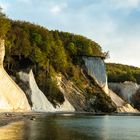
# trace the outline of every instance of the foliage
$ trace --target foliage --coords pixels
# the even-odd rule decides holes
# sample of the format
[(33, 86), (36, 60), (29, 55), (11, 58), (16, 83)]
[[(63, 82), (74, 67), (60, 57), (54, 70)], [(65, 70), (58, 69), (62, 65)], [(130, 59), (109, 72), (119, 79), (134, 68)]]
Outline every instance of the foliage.
[(103, 54), (101, 47), (95, 42), (80, 35), (76, 35), (71, 33), (65, 32), (58, 32), (57, 30), (55, 31), (51, 31), (56, 39), (58, 38), (62, 40), (65, 48), (69, 51), (71, 51), (68, 53), (73, 53), (75, 55), (79, 55), (94, 56), (104, 56), (104, 52)]
[(91, 81), (90, 86), (89, 84), (86, 88), (86, 94), (87, 92), (86, 97), (87, 97), (89, 101), (91, 101), (89, 105), (90, 105), (90, 108), (92, 108), (96, 111), (94, 112), (106, 112), (110, 113), (111, 112), (115, 112), (116, 110), (116, 105), (112, 102), (111, 98), (107, 95), (106, 94), (93, 79), (89, 76), (88, 79)]
[(57, 83), (57, 82), (51, 79), (47, 79), (46, 81), (47, 95), (47, 96), (51, 103), (52, 102), (54, 105), (55, 107), (59, 101), (60, 104), (62, 104), (65, 100), (63, 95), (58, 88)]
[(6, 33), (7, 33), (8, 30), (10, 26), (9, 20), (7, 19), (5, 15), (2, 11), (2, 8), (0, 8), (0, 38), (4, 38)]
[[(59, 90), (56, 84), (51, 77), (55, 76), (55, 72), (64, 74), (68, 78), (75, 82), (76, 85), (82, 89), (84, 88), (85, 79), (81, 75), (81, 71), (77, 65), (78, 65), (81, 60), (81, 55), (92, 56), (102, 56), (103, 54), (101, 48), (98, 44), (93, 41), (82, 36), (64, 32), (55, 31), (51, 31), (41, 26), (32, 24), (28, 22), (8, 20), (11, 28), (9, 28), (8, 33), (6, 26), (0, 26), (4, 32), (3, 35), (7, 32), (6, 37), (6, 54), (4, 62), (4, 66), (9, 73), (14, 75), (17, 72), (22, 69), (32, 68), (35, 75), (36, 80), (39, 87), (53, 104), (56, 105), (56, 102), (62, 103), (64, 100), (63, 94)], [(4, 14), (2, 17), (2, 19), (6, 19)]]
[(116, 109), (115, 105), (113, 105), (113, 104), (110, 97), (105, 95), (106, 94), (96, 93), (95, 95), (96, 97), (94, 105), (94, 107), (97, 111), (106, 112), (111, 113), (109, 112), (114, 112)]
[[(36, 25), (26, 22), (7, 20), (5, 16), (1, 12), (0, 17), (0, 30), (2, 31), (0, 35), (2, 37), (6, 36), (6, 54), (4, 62), (4, 66), (9, 73), (13, 75), (20, 70), (30, 68), (32, 68), (35, 75), (35, 78), (39, 87), (52, 103), (56, 106), (58, 102), (61, 104), (64, 102), (64, 96), (58, 88), (56, 81), (52, 80), (52, 77), (54, 77), (56, 72), (64, 74), (67, 78), (74, 82), (77, 87), (89, 96), (95, 96), (97, 99), (94, 105), (98, 110), (102, 111), (106, 111), (106, 112), (111, 110), (109, 106), (110, 100), (101, 90), (92, 84), (90, 85), (88, 80), (85, 77), (81, 71), (81, 68), (78, 66), (81, 62), (81, 56), (99, 56), (103, 57), (106, 55), (102, 51), (101, 47), (95, 42), (80, 35), (76, 35), (71, 33), (57, 31), (50, 31), (42, 26)], [(105, 95), (99, 95), (103, 93)]]
[(75, 43), (70, 42), (67, 46), (66, 49), (71, 53), (69, 54), (73, 55), (77, 54), (77, 49), (74, 44)]
[(107, 67), (108, 81), (111, 82), (122, 82), (129, 81), (138, 82), (136, 83), (140, 84), (140, 68), (135, 67), (126, 65), (119, 64), (109, 63), (106, 65)]

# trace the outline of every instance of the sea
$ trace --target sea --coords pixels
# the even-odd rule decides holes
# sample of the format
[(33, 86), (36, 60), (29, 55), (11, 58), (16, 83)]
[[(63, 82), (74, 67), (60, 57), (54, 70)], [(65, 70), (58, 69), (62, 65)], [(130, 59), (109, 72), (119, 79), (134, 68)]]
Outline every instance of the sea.
[(103, 114), (91, 114), (75, 113), (77, 114), (71, 113), (62, 113), (54, 114), (42, 113), (33, 119), (30, 119), (19, 121), (0, 127), (0, 140), (140, 140), (140, 116), (135, 114), (113, 114), (109, 115)]

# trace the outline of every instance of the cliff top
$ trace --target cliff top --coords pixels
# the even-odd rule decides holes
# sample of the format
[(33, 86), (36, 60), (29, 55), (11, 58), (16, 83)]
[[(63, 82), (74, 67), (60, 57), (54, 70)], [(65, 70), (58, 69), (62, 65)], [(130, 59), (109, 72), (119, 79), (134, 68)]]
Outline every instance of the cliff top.
[(125, 65), (121, 64), (109, 63), (107, 63), (107, 67), (108, 79), (109, 82), (121, 82), (130, 81), (135, 82), (139, 84), (140, 84), (140, 68), (132, 66)]

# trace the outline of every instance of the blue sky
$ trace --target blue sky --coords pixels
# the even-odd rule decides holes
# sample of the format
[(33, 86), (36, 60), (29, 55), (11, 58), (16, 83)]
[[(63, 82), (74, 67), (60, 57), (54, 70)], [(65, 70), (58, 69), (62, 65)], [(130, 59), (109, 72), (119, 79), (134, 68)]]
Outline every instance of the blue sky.
[(110, 58), (106, 61), (132, 65), (140, 67), (140, 63), (139, 58), (140, 60), (140, 0), (0, 0), (0, 4), (3, 9), (3, 11), (7, 14), (9, 18), (29, 21), (35, 23), (42, 25), (50, 29), (56, 29), (64, 31), (72, 32), (74, 33), (83, 35), (99, 43), (102, 47), (104, 51), (110, 51)]

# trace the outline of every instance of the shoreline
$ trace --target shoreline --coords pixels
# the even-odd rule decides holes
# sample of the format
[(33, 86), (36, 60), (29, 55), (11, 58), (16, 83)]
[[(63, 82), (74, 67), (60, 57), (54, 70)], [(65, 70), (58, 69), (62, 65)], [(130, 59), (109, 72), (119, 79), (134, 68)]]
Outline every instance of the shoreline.
[(36, 117), (38, 113), (30, 112), (0, 112), (0, 127), (7, 125), (14, 122), (28, 120), (32, 120)]
[(33, 121), (42, 116), (46, 116), (61, 115), (67, 116), (72, 115), (86, 115), (101, 116), (106, 116), (104, 115), (113, 116), (140, 116), (140, 113), (129, 113), (125, 112), (119, 113), (100, 113), (84, 112), (0, 112), (0, 127), (8, 125), (11, 123), (17, 122), (18, 121), (33, 120)]

